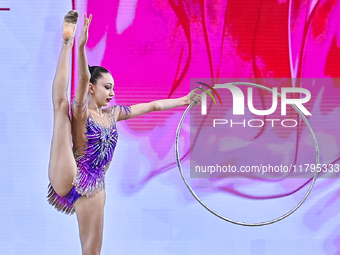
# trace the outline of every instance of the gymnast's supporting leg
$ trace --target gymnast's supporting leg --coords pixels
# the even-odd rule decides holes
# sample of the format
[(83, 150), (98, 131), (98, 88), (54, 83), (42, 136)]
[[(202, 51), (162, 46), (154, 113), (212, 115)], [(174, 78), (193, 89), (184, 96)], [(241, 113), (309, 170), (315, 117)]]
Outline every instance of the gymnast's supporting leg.
[(76, 26), (78, 19), (78, 13), (75, 11), (71, 11), (65, 16), (63, 30), (63, 42), (52, 90), (52, 97), (54, 112), (54, 126), (53, 133), (50, 156), (49, 175), (50, 182), (54, 189), (60, 196), (64, 196), (69, 192), (72, 187), (73, 178), (76, 174), (77, 166), (72, 152), (71, 131), (71, 124), (69, 114), (69, 102), (67, 96), (67, 92), (70, 74), (70, 60)]
[(74, 206), (77, 216), (79, 226), (79, 230), (82, 248), (83, 255), (99, 255), (101, 250), (103, 234), (104, 209), (105, 199), (105, 190), (101, 191), (93, 196), (88, 198), (84, 196), (80, 198), (75, 202)]

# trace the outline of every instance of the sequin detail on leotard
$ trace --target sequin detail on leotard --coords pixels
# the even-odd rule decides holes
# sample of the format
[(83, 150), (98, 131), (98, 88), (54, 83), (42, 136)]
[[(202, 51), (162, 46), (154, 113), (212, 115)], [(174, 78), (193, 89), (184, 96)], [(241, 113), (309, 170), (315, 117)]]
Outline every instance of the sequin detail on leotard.
[[(74, 196), (69, 193), (65, 197), (61, 197), (54, 191), (52, 186), (49, 186), (49, 202), (59, 211), (61, 211), (67, 214), (73, 214), (74, 212), (73, 204), (82, 195), (90, 196), (102, 190), (105, 186), (105, 182), (104, 177), (112, 159), (115, 147), (118, 139), (118, 135), (116, 127), (116, 122), (114, 118), (114, 113), (117, 108), (119, 111), (118, 117), (123, 113), (125, 114), (124, 119), (130, 118), (130, 106), (125, 106), (117, 105), (108, 109), (107, 109), (110, 122), (110, 126), (106, 127), (99, 123), (89, 115), (87, 119), (85, 135), (86, 139), (86, 145), (84, 149), (83, 147), (84, 153), (79, 156), (77, 151), (74, 151), (74, 155), (78, 170), (73, 182), (76, 193), (80, 195), (75, 199), (72, 200)], [(71, 199), (66, 199), (70, 195)], [(76, 107), (80, 107), (77, 103)]]

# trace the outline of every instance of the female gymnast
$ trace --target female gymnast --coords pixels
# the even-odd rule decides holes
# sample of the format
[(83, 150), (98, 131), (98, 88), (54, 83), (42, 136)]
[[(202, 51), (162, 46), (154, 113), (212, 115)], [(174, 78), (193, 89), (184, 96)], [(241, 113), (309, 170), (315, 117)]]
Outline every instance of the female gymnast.
[(130, 106), (123, 106), (117, 105), (103, 109), (103, 107), (107, 106), (114, 95), (114, 81), (109, 71), (102, 67), (97, 66), (88, 68), (85, 48), (88, 38), (88, 30), (93, 16), (84, 15), (84, 22), (79, 41), (78, 62), (79, 82), (75, 97), (71, 105), (72, 118), (70, 120), (67, 93), (70, 74), (70, 59), (78, 18), (78, 11), (69, 11), (64, 18), (62, 38), (63, 38), (62, 47), (52, 89), (52, 97), (54, 112), (54, 125), (50, 156), (48, 201), (59, 211), (69, 214), (76, 212), (83, 254), (100, 254), (102, 243), (105, 196), (104, 183), (104, 175), (111, 161), (118, 137), (116, 126), (116, 122), (154, 111), (165, 110), (180, 106), (187, 105), (194, 99), (196, 106), (201, 102), (201, 96), (195, 92), (199, 89), (192, 90), (188, 95), (180, 98), (159, 100)]

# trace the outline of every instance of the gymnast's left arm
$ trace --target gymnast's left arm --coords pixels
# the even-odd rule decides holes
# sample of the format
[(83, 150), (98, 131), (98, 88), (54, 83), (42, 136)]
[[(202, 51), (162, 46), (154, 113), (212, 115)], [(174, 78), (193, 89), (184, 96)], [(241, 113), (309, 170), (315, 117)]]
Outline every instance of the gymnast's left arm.
[(188, 105), (193, 101), (195, 102), (194, 106), (199, 105), (201, 101), (201, 95), (196, 93), (199, 89), (197, 88), (193, 90), (187, 95), (179, 98), (171, 99), (166, 99), (153, 101), (149, 103), (144, 103), (133, 105), (131, 107), (131, 114), (130, 118), (136, 117), (153, 111), (159, 111), (166, 110), (182, 106)]

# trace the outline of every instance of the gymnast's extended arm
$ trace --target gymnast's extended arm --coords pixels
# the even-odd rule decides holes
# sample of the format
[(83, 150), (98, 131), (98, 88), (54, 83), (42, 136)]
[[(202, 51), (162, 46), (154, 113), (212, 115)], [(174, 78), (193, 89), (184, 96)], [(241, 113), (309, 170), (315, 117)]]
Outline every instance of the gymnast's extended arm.
[(86, 117), (86, 111), (84, 111), (85, 104), (87, 104), (87, 97), (90, 79), (91, 77), (89, 70), (85, 47), (88, 39), (88, 31), (92, 18), (92, 14), (88, 19), (85, 13), (84, 15), (84, 23), (81, 34), (79, 38), (78, 64), (78, 85), (75, 97), (75, 100), (78, 106), (82, 107), (74, 107), (73, 110), (74, 110), (73, 114), (76, 119), (81, 119)]

